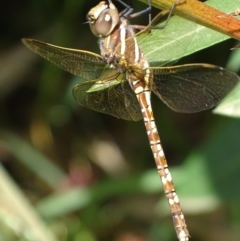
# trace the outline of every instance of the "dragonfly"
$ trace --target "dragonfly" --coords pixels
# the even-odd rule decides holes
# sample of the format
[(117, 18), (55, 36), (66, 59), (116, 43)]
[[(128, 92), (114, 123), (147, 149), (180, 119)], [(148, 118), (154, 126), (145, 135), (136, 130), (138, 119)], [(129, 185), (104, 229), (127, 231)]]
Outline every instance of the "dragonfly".
[(157, 30), (144, 31), (140, 25), (130, 25), (129, 19), (150, 11), (149, 7), (145, 10), (134, 14), (132, 8), (120, 0), (115, 0), (124, 6), (124, 10), (119, 11), (111, 0), (102, 1), (88, 12), (87, 19), (93, 34), (98, 38), (101, 55), (87, 51), (56, 46), (51, 44), (32, 39), (22, 39), (23, 43), (31, 50), (63, 69), (85, 80), (73, 87), (73, 95), (78, 104), (96, 111), (107, 114), (126, 120), (137, 121), (143, 119), (150, 145), (156, 165), (170, 209), (178, 241), (189, 241), (189, 233), (180, 202), (173, 183), (156, 125), (151, 104), (151, 96), (152, 92), (169, 107), (175, 111), (185, 113), (194, 113), (214, 107), (238, 84), (240, 79), (236, 74), (221, 67), (209, 64), (192, 64), (169, 66), (161, 66), (169, 61), (162, 60), (159, 52), (160, 66), (153, 66), (148, 57), (148, 53), (143, 53), (141, 46), (147, 46), (151, 49), (159, 46), (160, 41), (148, 43), (149, 32)]

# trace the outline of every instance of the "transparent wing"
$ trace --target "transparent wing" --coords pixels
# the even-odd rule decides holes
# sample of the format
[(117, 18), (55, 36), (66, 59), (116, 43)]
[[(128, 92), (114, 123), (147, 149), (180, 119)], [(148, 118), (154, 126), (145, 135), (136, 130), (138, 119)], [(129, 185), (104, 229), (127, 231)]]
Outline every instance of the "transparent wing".
[(211, 108), (218, 104), (239, 82), (240, 80), (239, 76), (225, 69), (213, 65), (203, 64), (190, 64), (181, 66), (150, 68), (153, 70), (154, 78), (152, 90), (165, 104), (175, 111), (189, 113), (197, 112)]
[(29, 49), (63, 69), (73, 74), (82, 78), (86, 81), (74, 87), (73, 92), (74, 97), (79, 104), (99, 112), (105, 113), (120, 118), (127, 120), (132, 120), (136, 121), (142, 119), (140, 108), (135, 95), (126, 79), (124, 74), (120, 74), (115, 70), (110, 69), (108, 65), (103, 61), (101, 56), (87, 51), (65, 48), (57, 46), (31, 39), (22, 39), (23, 42)]
[(102, 74), (103, 70), (107, 68), (106, 63), (103, 62), (101, 56), (87, 51), (73, 49), (65, 48), (46, 43), (39, 41), (31, 39), (22, 39), (22, 41), (28, 48), (42, 57), (48, 60), (64, 70), (69, 72), (86, 80), (96, 79)]
[(87, 81), (77, 85), (73, 89), (73, 95), (78, 104), (96, 111), (114, 116), (121, 119), (130, 120), (136, 121), (142, 119), (142, 115), (137, 99), (126, 78), (124, 74), (120, 74), (115, 70), (111, 70), (99, 79), (95, 80)]

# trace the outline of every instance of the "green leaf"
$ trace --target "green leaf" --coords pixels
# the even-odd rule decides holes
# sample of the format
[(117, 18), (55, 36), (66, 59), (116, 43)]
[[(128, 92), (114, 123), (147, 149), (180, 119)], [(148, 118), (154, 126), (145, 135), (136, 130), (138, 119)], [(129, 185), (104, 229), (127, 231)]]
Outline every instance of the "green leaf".
[[(31, 240), (40, 241), (57, 241), (56, 237), (53, 234), (46, 226), (45, 224), (28, 200), (25, 195), (14, 182), (2, 166), (0, 164), (0, 191), (1, 195), (0, 204), (0, 221), (4, 221), (17, 235), (21, 236), (25, 241), (24, 237), (28, 236)], [(5, 238), (0, 240), (6, 240)]]
[(239, 85), (235, 87), (233, 91), (229, 93), (226, 97), (213, 111), (213, 113), (223, 115), (234, 117), (240, 117), (240, 84), (237, 84)]
[(0, 137), (4, 142), (7, 147), (11, 150), (13, 155), (24, 165), (36, 175), (45, 181), (50, 186), (55, 189), (59, 186), (59, 182), (60, 182), (66, 178), (65, 174), (60, 168), (53, 164), (53, 162), (45, 156), (36, 150), (28, 143), (12, 132), (8, 131), (4, 131), (0, 130)]
[(123, 81), (121, 80), (115, 79), (117, 80), (106, 81), (102, 81), (102, 80), (95, 82), (95, 84), (90, 87), (92, 88), (90, 88), (85, 92), (89, 93), (98, 91), (106, 89), (112, 87), (112, 86), (120, 84)]
[[(191, 19), (192, 21), (187, 20), (183, 18), (176, 16), (172, 16), (167, 26), (163, 29), (156, 29), (151, 31), (151, 33), (144, 33), (138, 37), (139, 43), (143, 51), (146, 55), (149, 61), (149, 62), (153, 62), (154, 66), (157, 63), (161, 65), (166, 64), (170, 62), (175, 61), (182, 57), (189, 55), (195, 52), (203, 49), (223, 41), (230, 38), (230, 37), (226, 35), (205, 27), (194, 22), (194, 18)], [(231, 0), (222, 1), (216, 0), (206, 1), (211, 6), (224, 11), (225, 12), (231, 12), (237, 8), (240, 4)], [(158, 6), (157, 3), (155, 3), (155, 6)]]

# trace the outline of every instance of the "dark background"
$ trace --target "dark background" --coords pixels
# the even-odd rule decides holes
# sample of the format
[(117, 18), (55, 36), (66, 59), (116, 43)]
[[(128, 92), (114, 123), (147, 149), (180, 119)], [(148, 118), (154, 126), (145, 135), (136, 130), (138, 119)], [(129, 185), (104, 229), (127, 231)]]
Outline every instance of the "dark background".
[[(170, 215), (155, 167), (154, 161), (149, 146), (143, 122), (128, 122), (83, 108), (76, 104), (71, 94), (71, 89), (79, 80), (44, 60), (27, 49), (21, 42), (21, 38), (26, 37), (33, 38), (61, 46), (92, 51), (98, 53), (97, 39), (91, 33), (85, 17), (89, 9), (96, 5), (98, 1), (57, 0), (27, 1), (12, 1), (1, 2), (0, 20), (0, 160), (6, 171), (14, 180), (25, 197), (30, 200), (35, 211), (39, 212), (43, 220), (56, 234), (60, 240), (139, 241), (152, 240), (176, 240)], [(240, 181), (239, 174), (240, 169), (239, 150), (240, 120), (212, 114), (211, 110), (194, 114), (181, 114), (173, 112), (153, 95), (152, 101), (156, 119), (163, 145), (179, 194), (193, 241), (239, 240), (240, 210)], [(182, 59), (179, 64), (204, 62), (226, 67), (231, 54), (230, 48), (236, 44), (236, 40), (229, 40)], [(0, 217), (0, 230), (6, 235), (4, 240), (25, 240), (23, 233), (15, 234), (13, 228), (6, 224), (6, 220)], [(52, 185), (43, 177), (51, 168), (51, 164), (63, 174), (49, 173)], [(146, 5), (133, 1), (136, 11), (144, 8)], [(78, 190), (81, 195), (67, 198), (71, 190)], [(148, 16), (143, 16), (137, 23), (147, 24)], [(82, 204), (86, 194), (83, 189), (91, 194), (89, 199)], [(45, 160), (47, 164), (41, 164), (41, 160)], [(51, 201), (56, 205), (51, 209)]]

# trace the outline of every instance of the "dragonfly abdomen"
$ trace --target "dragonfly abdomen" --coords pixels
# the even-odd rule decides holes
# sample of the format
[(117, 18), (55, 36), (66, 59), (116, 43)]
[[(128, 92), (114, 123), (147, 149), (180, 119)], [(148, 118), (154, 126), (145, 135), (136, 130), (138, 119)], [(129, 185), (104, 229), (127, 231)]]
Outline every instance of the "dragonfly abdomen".
[(154, 117), (151, 105), (150, 94), (150, 90), (146, 90), (136, 94), (141, 110), (149, 141), (150, 145), (154, 158), (157, 168), (157, 170), (162, 182), (164, 191), (167, 198), (173, 220), (175, 230), (180, 241), (189, 241), (189, 234), (185, 220), (184, 215), (181, 208), (179, 199), (176, 193), (173, 182), (172, 177), (170, 173), (164, 152), (161, 143)]

